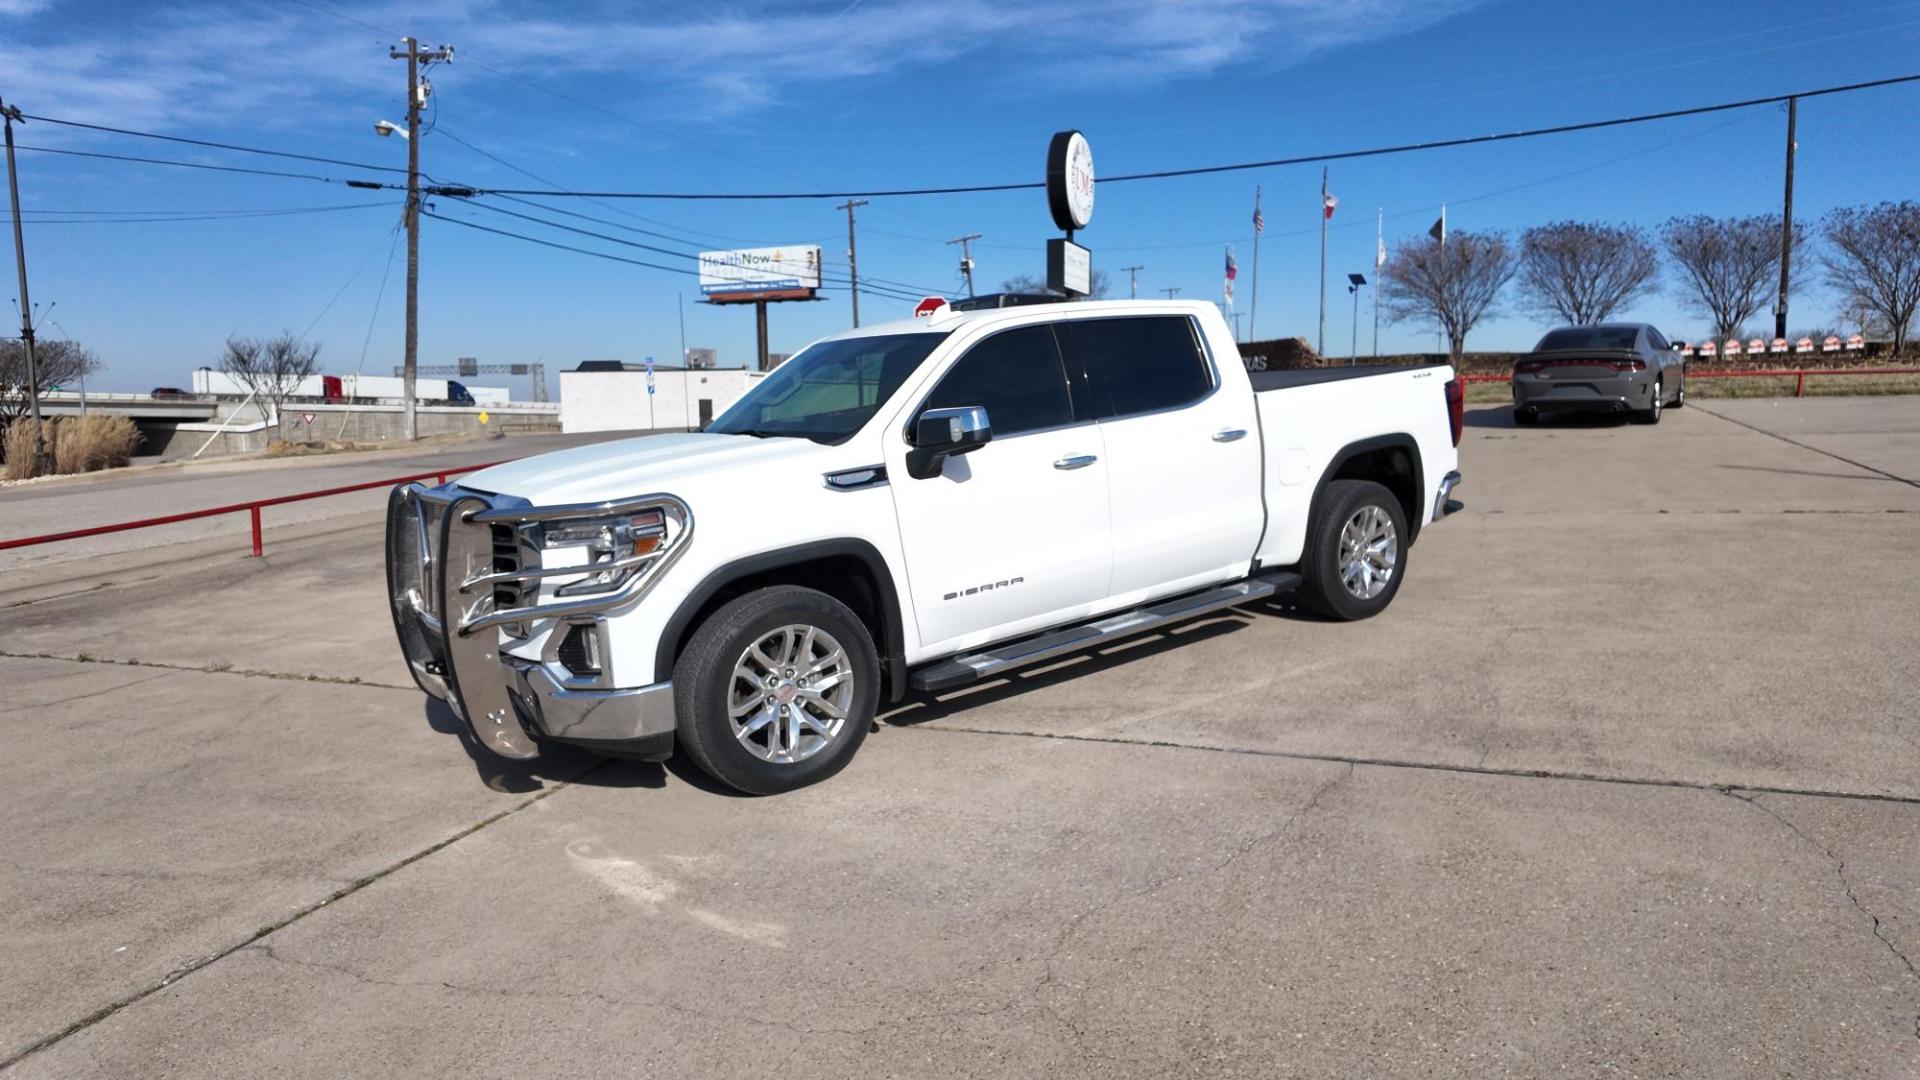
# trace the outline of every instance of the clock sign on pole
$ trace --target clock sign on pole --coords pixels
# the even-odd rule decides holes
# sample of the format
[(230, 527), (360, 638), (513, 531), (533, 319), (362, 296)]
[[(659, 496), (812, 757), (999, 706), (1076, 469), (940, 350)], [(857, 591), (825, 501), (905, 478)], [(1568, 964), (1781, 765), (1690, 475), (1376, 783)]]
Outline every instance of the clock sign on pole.
[(1085, 296), (1091, 292), (1091, 251), (1072, 242), (1075, 231), (1087, 227), (1092, 217), (1095, 193), (1095, 177), (1092, 153), (1087, 139), (1077, 129), (1057, 133), (1052, 137), (1047, 158), (1046, 185), (1049, 207), (1055, 224), (1066, 233), (1064, 238), (1049, 239), (1047, 246), (1047, 284), (1050, 289), (1072, 296)]

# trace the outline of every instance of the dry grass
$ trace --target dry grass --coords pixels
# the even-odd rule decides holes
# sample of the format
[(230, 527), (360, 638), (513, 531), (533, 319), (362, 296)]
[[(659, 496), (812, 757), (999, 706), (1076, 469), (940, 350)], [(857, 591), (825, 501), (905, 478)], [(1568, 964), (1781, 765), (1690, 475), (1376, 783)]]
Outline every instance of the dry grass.
[[(1805, 381), (1805, 396), (1875, 396), (1920, 394), (1920, 375), (1849, 374), (1845, 375), (1808, 376)], [(1796, 379), (1792, 377), (1754, 376), (1733, 378), (1689, 378), (1686, 390), (1690, 399), (1791, 397), (1795, 395)], [(1465, 401), (1469, 404), (1511, 403), (1512, 391), (1508, 384), (1501, 382), (1478, 382), (1467, 385)]]
[[(133, 422), (125, 416), (93, 415), (82, 417), (60, 417), (45, 422), (46, 438), (52, 463), (51, 473), (62, 474), (88, 472), (127, 465), (142, 437)], [(6, 432), (4, 479), (23, 480), (39, 475), (37, 448), (38, 426), (30, 419), (20, 419), (11, 424)]]

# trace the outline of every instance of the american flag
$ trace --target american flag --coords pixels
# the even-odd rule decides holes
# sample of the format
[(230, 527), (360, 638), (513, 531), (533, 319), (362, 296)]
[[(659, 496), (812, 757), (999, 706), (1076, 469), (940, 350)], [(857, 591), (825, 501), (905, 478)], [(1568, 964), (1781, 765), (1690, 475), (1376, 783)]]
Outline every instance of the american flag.
[(1256, 199), (1256, 206), (1254, 211), (1252, 220), (1256, 234), (1262, 233), (1264, 229), (1264, 219), (1260, 209), (1258, 199)]

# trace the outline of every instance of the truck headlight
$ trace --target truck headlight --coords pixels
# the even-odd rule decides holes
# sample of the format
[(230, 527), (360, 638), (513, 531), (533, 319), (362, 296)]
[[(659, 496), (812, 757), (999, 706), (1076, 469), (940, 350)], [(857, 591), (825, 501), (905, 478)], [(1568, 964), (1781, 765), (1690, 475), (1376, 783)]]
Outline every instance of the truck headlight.
[(612, 591), (623, 585), (666, 541), (666, 524), (663, 512), (656, 509), (623, 516), (544, 523), (540, 540), (542, 550), (583, 548), (585, 557), (579, 571), (584, 575), (580, 580), (555, 588), (555, 595), (561, 597), (589, 595)]

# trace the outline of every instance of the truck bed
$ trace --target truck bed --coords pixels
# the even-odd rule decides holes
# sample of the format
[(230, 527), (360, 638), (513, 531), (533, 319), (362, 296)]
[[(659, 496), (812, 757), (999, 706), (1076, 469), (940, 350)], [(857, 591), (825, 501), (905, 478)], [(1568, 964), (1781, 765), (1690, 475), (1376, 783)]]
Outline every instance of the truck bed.
[(1443, 367), (1447, 365), (1414, 365), (1368, 364), (1248, 372), (1249, 378), (1255, 392), (1342, 381), (1371, 376), (1419, 370), (1424, 367)]

